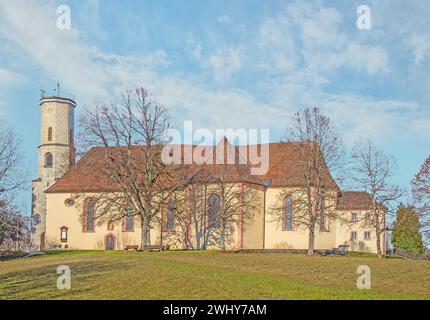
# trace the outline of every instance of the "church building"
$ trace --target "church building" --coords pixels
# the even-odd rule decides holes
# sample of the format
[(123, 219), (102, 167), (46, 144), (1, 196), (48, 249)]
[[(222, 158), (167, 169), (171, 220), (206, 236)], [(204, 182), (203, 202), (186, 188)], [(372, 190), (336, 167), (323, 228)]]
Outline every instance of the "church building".
[[(75, 101), (69, 98), (54, 96), (40, 98), (40, 144), (38, 148), (38, 178), (32, 182), (32, 218), (34, 229), (32, 242), (35, 249), (39, 250), (60, 249), (97, 250), (122, 250), (128, 246), (138, 246), (141, 240), (141, 229), (136, 217), (128, 217), (123, 221), (112, 223), (101, 223), (96, 220), (97, 203), (92, 195), (111, 190), (112, 186), (101, 178), (96, 167), (89, 165), (103, 156), (103, 148), (97, 147), (90, 150), (75, 163), (74, 122)], [(268, 149), (270, 153), (269, 168), (266, 174), (259, 176), (252, 175), (246, 164), (231, 165), (230, 178), (239, 186), (254, 189), (257, 202), (252, 220), (245, 227), (242, 223), (235, 227), (227, 248), (231, 250), (254, 249), (308, 249), (308, 232), (305, 228), (297, 227), (293, 222), (296, 198), (288, 195), (288, 191), (300, 187), (300, 169), (297, 165), (297, 151), (294, 143), (287, 142), (269, 143)], [(333, 189), (335, 209), (340, 216), (344, 217), (344, 221), (336, 220), (328, 221), (324, 226), (316, 228), (315, 241), (315, 249), (332, 249), (342, 245), (348, 245), (348, 250), (357, 251), (376, 252), (375, 232), (362, 223), (372, 209), (372, 201), (366, 192), (342, 191), (328, 172), (325, 182)], [(153, 226), (150, 231), (152, 244), (169, 245), (171, 249), (186, 249), (185, 244), (172, 239), (175, 232), (175, 216), (171, 215), (167, 226), (161, 227)], [(270, 208), (279, 198), (279, 194), (285, 194), (281, 207), (282, 220), (276, 221), (269, 216)], [(385, 233), (380, 240), (385, 254)], [(216, 201), (217, 194), (210, 194), (211, 202)], [(80, 205), (78, 198), (85, 198)], [(84, 223), (81, 216), (85, 216)]]

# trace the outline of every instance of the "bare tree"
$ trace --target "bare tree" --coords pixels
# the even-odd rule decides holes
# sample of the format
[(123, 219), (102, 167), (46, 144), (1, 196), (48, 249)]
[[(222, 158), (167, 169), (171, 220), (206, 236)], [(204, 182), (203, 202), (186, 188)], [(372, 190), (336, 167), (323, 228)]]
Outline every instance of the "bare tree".
[(19, 171), (20, 167), (20, 161), (22, 158), (20, 152), (20, 142), (13, 130), (7, 128), (2, 124), (0, 124), (0, 199), (7, 194), (17, 190), (23, 186), (26, 180), (26, 176)]
[(185, 183), (174, 171), (175, 165), (167, 166), (162, 160), (162, 149), (168, 143), (167, 130), (169, 126), (167, 111), (165, 107), (152, 100), (145, 89), (140, 88), (133, 91), (128, 91), (122, 95), (122, 99), (117, 103), (113, 103), (109, 106), (98, 106), (92, 111), (88, 109), (81, 118), (81, 142), (86, 147), (102, 146), (102, 159), (94, 158), (94, 167), (102, 171), (104, 176), (110, 184), (114, 183), (114, 189), (107, 190), (94, 196), (97, 204), (97, 218), (99, 223), (120, 221), (130, 213), (129, 205), (132, 209), (132, 215), (140, 219), (141, 235), (141, 247), (151, 243), (150, 234), (151, 228), (162, 223), (160, 213), (163, 209), (164, 204), (177, 185), (178, 180)]
[[(225, 250), (230, 242), (232, 234), (239, 229), (244, 229), (253, 220), (255, 209), (258, 204), (255, 190), (248, 185), (242, 182), (235, 182), (229, 179), (228, 171), (230, 170), (227, 165), (216, 165), (218, 170), (202, 170), (198, 175), (197, 179), (188, 185), (185, 192), (177, 192), (172, 197), (175, 203), (175, 222), (179, 228), (175, 229), (175, 234), (184, 244), (188, 248), (200, 250), (205, 250), (210, 246), (215, 246)], [(216, 173), (209, 171), (217, 171)]]
[(171, 243), (178, 243), (185, 249), (194, 249), (191, 232), (190, 197), (190, 184), (182, 190), (178, 190), (170, 195), (165, 204), (163, 213), (162, 230)]
[(363, 221), (365, 227), (369, 228), (375, 232), (376, 236), (376, 244), (378, 257), (382, 259), (382, 252), (381, 237), (388, 229), (386, 219), (386, 214), (394, 214), (398, 199), (402, 196), (403, 192), (399, 186), (390, 183), (390, 178), (393, 176), (395, 167), (395, 159), (386, 155), (374, 145), (371, 139), (356, 143), (353, 150), (352, 157), (354, 164), (352, 169), (354, 173), (352, 176), (354, 183), (358, 189), (366, 191), (370, 196), (372, 204), (372, 209)]
[(23, 187), (26, 181), (26, 175), (22, 173), (21, 166), (20, 142), (15, 133), (12, 129), (8, 129), (4, 124), (0, 123), (0, 247), (7, 242), (16, 240), (21, 233), (24, 219), (19, 213), (15, 204), (16, 192)]
[(13, 214), (4, 201), (0, 200), (0, 250), (2, 250), (3, 245), (11, 238), (13, 227)]
[(210, 193), (218, 196), (220, 201), (218, 205), (209, 195), (208, 202), (208, 230), (206, 230), (211, 232), (205, 236), (207, 244), (211, 239), (221, 250), (226, 250), (228, 244), (234, 231), (245, 229), (248, 224), (253, 220), (255, 211), (258, 205), (256, 191), (244, 182), (235, 182), (231, 180), (229, 171), (234, 169), (228, 165), (220, 165), (221, 169), (219, 173), (215, 174), (211, 174), (210, 178), (213, 183)]
[(295, 229), (303, 228), (308, 231), (308, 255), (313, 255), (316, 233), (318, 226), (321, 231), (329, 231), (330, 223), (336, 219), (343, 219), (336, 211), (336, 202), (339, 190), (329, 171), (329, 167), (337, 169), (342, 167), (343, 153), (342, 142), (337, 136), (329, 117), (322, 115), (318, 108), (307, 108), (296, 113), (293, 118), (293, 126), (287, 133), (287, 141), (294, 146), (296, 160), (293, 165), (296, 172), (295, 176), (284, 180), (285, 185), (290, 186), (279, 193), (275, 202), (270, 205), (269, 213), (277, 223), (285, 223), (285, 208), (284, 199), (291, 197), (293, 205), (293, 212), (289, 218), (288, 228)]
[(420, 216), (420, 221), (422, 226), (421, 231), (426, 237), (428, 241), (430, 237), (430, 155), (424, 162), (412, 181), (412, 192), (415, 203), (415, 205)]
[(189, 195), (190, 206), (191, 214), (191, 226), (194, 233), (194, 241), (191, 242), (193, 248), (198, 249), (196, 250), (206, 249), (205, 243), (207, 243), (206, 238), (208, 225), (206, 224), (207, 210), (207, 206), (208, 184), (205, 182), (201, 182), (199, 183), (194, 183), (190, 186)]
[(30, 247), (31, 223), (29, 218), (22, 215), (17, 211), (15, 207), (11, 207), (7, 208), (0, 204), (0, 251), (23, 251)]

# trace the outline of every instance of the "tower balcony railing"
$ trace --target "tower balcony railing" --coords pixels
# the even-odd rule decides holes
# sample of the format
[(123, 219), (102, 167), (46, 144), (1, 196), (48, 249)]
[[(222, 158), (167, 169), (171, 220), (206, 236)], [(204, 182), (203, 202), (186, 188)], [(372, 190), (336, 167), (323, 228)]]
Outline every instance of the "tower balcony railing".
[(43, 90), (41, 90), (41, 93), (40, 100), (45, 99), (49, 99), (56, 98), (72, 100), (74, 102), (76, 101), (75, 96), (72, 94), (63, 90), (58, 93), (57, 90), (53, 90), (55, 91), (51, 94), (50, 94)]

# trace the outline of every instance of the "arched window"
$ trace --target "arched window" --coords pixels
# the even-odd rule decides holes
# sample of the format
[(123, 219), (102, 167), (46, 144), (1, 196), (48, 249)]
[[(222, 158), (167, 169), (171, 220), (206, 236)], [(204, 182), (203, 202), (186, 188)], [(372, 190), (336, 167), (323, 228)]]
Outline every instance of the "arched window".
[(293, 200), (291, 196), (288, 196), (284, 198), (283, 208), (284, 212), (283, 217), (283, 229), (286, 230), (292, 230), (293, 228)]
[(48, 130), (48, 140), (49, 142), (52, 141), (52, 127), (49, 127)]
[(53, 158), (52, 153), (48, 152), (46, 152), (44, 157), (45, 157), (44, 161), (45, 159), (44, 167), (47, 168), (52, 168), (53, 164)]
[(127, 231), (129, 232), (134, 230), (134, 218), (133, 209), (131, 204), (130, 203), (127, 207), (127, 214), (125, 220), (125, 231)]
[(208, 226), (211, 227), (217, 227), (219, 224), (219, 215), (221, 207), (221, 200), (219, 195), (214, 193), (212, 193), (209, 198), (208, 201)]
[(173, 199), (172, 198), (169, 202), (167, 216), (166, 228), (168, 232), (172, 232), (174, 231), (175, 223), (175, 217), (176, 207), (175, 203)]
[(319, 222), (320, 227), (320, 231), (328, 231), (327, 226), (325, 214), (323, 210), (322, 209), (320, 216), (320, 224)]
[(68, 236), (68, 228), (64, 226), (60, 228), (60, 241), (63, 242), (67, 242)]
[(320, 231), (329, 231), (329, 227), (327, 218), (325, 210), (325, 201), (321, 201), (320, 210), (320, 222), (319, 220)]
[(94, 232), (95, 230), (95, 222), (96, 204), (95, 200), (90, 198), (86, 200), (84, 211), (85, 216), (84, 223), (84, 232)]

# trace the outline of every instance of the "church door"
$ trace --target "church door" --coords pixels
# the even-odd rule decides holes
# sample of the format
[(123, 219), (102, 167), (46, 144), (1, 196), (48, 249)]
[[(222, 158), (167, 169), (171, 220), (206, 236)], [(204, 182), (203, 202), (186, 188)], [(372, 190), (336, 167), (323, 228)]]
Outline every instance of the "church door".
[(106, 250), (114, 250), (115, 248), (115, 239), (113, 235), (111, 234), (109, 234), (106, 238)]

